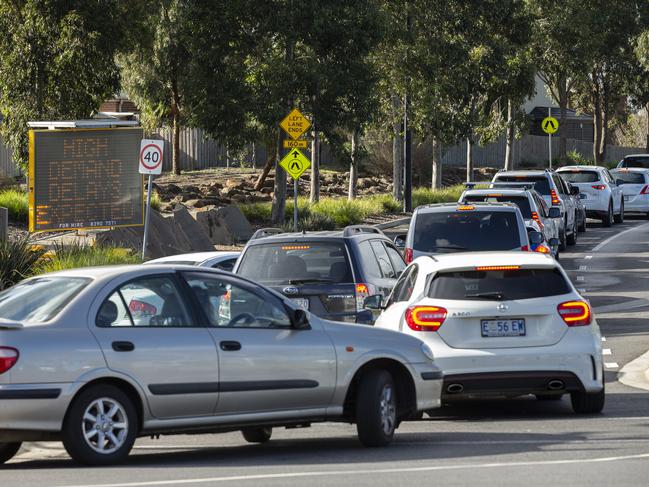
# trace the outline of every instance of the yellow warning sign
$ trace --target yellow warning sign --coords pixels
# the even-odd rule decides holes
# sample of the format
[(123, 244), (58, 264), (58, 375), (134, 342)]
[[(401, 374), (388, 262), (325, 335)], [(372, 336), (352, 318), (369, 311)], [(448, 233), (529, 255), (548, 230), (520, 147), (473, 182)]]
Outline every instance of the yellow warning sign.
[(283, 143), (283, 147), (291, 149), (292, 148), (307, 148), (307, 141), (305, 140), (284, 140)]
[(543, 120), (541, 125), (544, 132), (548, 134), (553, 134), (558, 131), (559, 125), (559, 124), (556, 118), (550, 116), (543, 119)]
[(292, 139), (296, 140), (304, 134), (308, 130), (311, 125), (310, 121), (298, 110), (295, 108), (281, 121), (280, 126)]
[(280, 166), (294, 179), (299, 178), (311, 165), (309, 159), (297, 149), (292, 149), (280, 162)]

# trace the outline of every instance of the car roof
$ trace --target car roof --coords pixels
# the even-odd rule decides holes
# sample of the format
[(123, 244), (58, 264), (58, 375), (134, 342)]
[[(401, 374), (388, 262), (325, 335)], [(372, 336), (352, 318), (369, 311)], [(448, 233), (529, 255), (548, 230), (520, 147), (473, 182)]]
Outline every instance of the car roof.
[(256, 238), (249, 240), (247, 246), (252, 245), (273, 243), (274, 242), (301, 242), (306, 240), (313, 241), (324, 241), (336, 239), (345, 240), (350, 239), (354, 240), (375, 239), (382, 239), (391, 241), (383, 232), (377, 229), (377, 231), (361, 231), (345, 235), (345, 230), (321, 231), (300, 232), (280, 233), (270, 235)]
[(588, 170), (597, 171), (606, 170), (607, 168), (602, 166), (584, 165), (571, 165), (569, 166), (565, 166), (558, 169), (557, 168), (557, 172), (561, 172), (565, 170)]
[(624, 167), (620, 168), (617, 168), (611, 169), (611, 172), (630, 172), (641, 173), (645, 173), (649, 172), (649, 168), (633, 167)]
[[(68, 277), (85, 277), (99, 280), (108, 279), (118, 276), (130, 274), (136, 275), (141, 274), (150, 274), (156, 271), (162, 271), (169, 272), (170, 269), (177, 270), (186, 270), (196, 272), (198, 267), (191, 265), (154, 263), (144, 266), (139, 264), (125, 265), (98, 266), (94, 267), (85, 267), (63, 270), (45, 274), (34, 276), (36, 278), (45, 276)], [(222, 273), (223, 271), (207, 268), (200, 268), (200, 272), (207, 271), (211, 272), (213, 271)]]
[(557, 266), (556, 261), (549, 255), (536, 252), (510, 251), (474, 251), (472, 252), (466, 252), (442, 254), (438, 254), (434, 256), (424, 256), (416, 258), (412, 263), (419, 263), (426, 268), (444, 269), (467, 268), (472, 268), (484, 266), (507, 266), (516, 265), (537, 267), (552, 268)]
[(510, 176), (508, 175), (517, 176), (540, 176), (550, 174), (547, 170), (516, 170), (514, 171), (500, 171), (496, 173), (494, 177), (503, 176)]
[(624, 156), (624, 158), (631, 157), (649, 157), (649, 153), (641, 153), (639, 154), (631, 154)]
[(518, 206), (512, 203), (506, 202), (501, 203), (499, 202), (472, 202), (468, 205), (464, 202), (454, 202), (450, 203), (439, 203), (419, 206), (415, 210), (415, 212), (422, 213), (427, 213), (447, 211), (451, 210), (464, 211), (459, 209), (460, 206), (473, 206), (477, 210), (510, 211), (519, 210)]
[(220, 257), (224, 259), (238, 257), (241, 251), (213, 251), (209, 252), (202, 252), (179, 254), (162, 257), (145, 262), (145, 264), (150, 265), (155, 263), (172, 262), (184, 261), (201, 262), (213, 258)]
[(534, 190), (519, 188), (487, 188), (485, 189), (469, 189), (465, 190), (464, 195), (484, 195), (497, 194), (505, 196), (509, 196), (524, 195), (526, 196), (531, 195), (532, 191), (537, 192)]

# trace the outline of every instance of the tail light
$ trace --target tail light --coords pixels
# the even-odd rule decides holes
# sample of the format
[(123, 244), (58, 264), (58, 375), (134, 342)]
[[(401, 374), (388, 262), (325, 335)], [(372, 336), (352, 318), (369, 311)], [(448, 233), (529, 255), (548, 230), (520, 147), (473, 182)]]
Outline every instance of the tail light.
[(525, 245), (521, 246), (521, 251), (529, 251), (529, 247), (528, 245)]
[(153, 316), (157, 314), (157, 308), (150, 304), (136, 299), (132, 299), (129, 304), (129, 310), (133, 313), (140, 315), (148, 315)]
[(559, 205), (560, 203), (560, 201), (557, 195), (556, 190), (552, 189), (550, 190), (551, 200), (552, 205)]
[(360, 311), (364, 309), (364, 302), (366, 298), (372, 294), (373, 286), (363, 283), (358, 283), (355, 285), (356, 305), (356, 310)]
[(0, 374), (5, 373), (14, 366), (17, 361), (19, 357), (19, 353), (17, 349), (10, 347), (0, 347)]
[(436, 331), (441, 327), (447, 316), (447, 311), (445, 308), (432, 306), (411, 306), (406, 310), (405, 319), (410, 329), (417, 331)]
[(477, 271), (503, 271), (520, 270), (520, 266), (518, 265), (497, 265), (493, 266), (479, 266), (474, 269)]
[(642, 189), (639, 194), (643, 195), (648, 194), (649, 194), (649, 185), (645, 185)]
[(413, 249), (411, 248), (405, 248), (404, 253), (404, 259), (407, 264), (410, 264), (413, 260)]
[(592, 320), (592, 315), (590, 307), (585, 301), (568, 301), (558, 305), (557, 309), (559, 314), (567, 325), (571, 327), (574, 326), (583, 326), (590, 325)]
[(546, 254), (551, 252), (551, 250), (549, 248), (542, 244), (540, 244), (533, 250), (536, 252), (542, 253)]
[(543, 223), (540, 219), (538, 214), (536, 211), (532, 211), (531, 214), (531, 216), (532, 220), (536, 221), (541, 229), (544, 227)]
[(598, 190), (605, 190), (606, 188), (606, 186), (602, 184), (597, 184), (599, 185), (593, 185), (592, 188)]

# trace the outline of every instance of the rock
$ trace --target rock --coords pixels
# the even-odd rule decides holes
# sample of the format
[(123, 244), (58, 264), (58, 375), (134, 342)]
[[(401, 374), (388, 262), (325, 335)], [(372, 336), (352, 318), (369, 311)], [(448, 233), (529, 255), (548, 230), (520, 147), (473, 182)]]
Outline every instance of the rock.
[(163, 186), (159, 186), (160, 189), (164, 192), (168, 193), (172, 195), (177, 195), (183, 192), (182, 188), (172, 183)]
[(270, 195), (273, 191), (273, 190), (272, 186), (268, 187), (262, 187), (260, 191), (260, 193), (261, 193), (265, 195)]
[(188, 248), (190, 252), (205, 251), (213, 250), (214, 248), (208, 235), (202, 225), (200, 225), (185, 207), (181, 205), (177, 205), (173, 212), (173, 223), (176, 239), (183, 247)]
[(239, 208), (235, 206), (226, 206), (226, 207), (204, 211), (200, 211), (195, 214), (197, 222), (201, 224), (213, 244), (224, 245), (230, 245), (240, 241), (246, 241), (252, 236), (253, 230), (249, 223)]
[(227, 187), (227, 185), (224, 189), (220, 190), (220, 196), (228, 198), (231, 198), (232, 196), (242, 194), (242, 191), (236, 188), (232, 187)]

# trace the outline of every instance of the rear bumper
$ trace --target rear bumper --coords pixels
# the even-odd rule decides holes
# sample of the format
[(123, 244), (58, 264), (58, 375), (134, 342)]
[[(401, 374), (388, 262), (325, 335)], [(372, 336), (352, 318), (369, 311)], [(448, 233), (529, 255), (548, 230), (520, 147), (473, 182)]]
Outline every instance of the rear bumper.
[(644, 213), (649, 212), (649, 198), (642, 198), (635, 196), (624, 202), (624, 209), (625, 213), (630, 212), (640, 212)]

